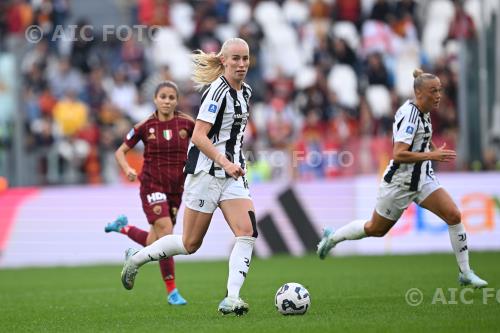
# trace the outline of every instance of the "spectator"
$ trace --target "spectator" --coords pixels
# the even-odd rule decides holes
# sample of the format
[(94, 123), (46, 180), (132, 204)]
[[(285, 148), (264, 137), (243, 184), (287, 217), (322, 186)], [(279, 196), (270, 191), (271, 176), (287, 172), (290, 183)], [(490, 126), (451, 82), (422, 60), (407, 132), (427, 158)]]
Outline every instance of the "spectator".
[(476, 38), (476, 29), (472, 17), (465, 12), (463, 5), (462, 0), (454, 0), (455, 11), (455, 15), (450, 23), (447, 39), (454, 39), (456, 40), (461, 39), (465, 39), (467, 40)]

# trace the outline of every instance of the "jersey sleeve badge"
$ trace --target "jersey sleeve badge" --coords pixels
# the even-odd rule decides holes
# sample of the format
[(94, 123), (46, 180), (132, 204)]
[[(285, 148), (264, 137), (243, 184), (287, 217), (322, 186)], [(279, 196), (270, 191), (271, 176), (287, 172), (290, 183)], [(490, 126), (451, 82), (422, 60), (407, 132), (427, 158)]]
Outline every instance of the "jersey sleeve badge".
[(217, 105), (215, 104), (210, 104), (208, 108), (208, 111), (212, 113), (216, 113), (217, 111)]

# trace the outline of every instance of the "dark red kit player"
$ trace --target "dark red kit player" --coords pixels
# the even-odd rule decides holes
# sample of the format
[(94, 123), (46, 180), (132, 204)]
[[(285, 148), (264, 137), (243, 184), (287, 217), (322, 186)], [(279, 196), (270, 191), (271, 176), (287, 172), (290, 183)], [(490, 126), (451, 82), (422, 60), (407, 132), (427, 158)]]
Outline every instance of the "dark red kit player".
[[(127, 135), (124, 142), (115, 153), (116, 160), (130, 181), (135, 181), (138, 173), (127, 162), (125, 155), (141, 140), (144, 145), (144, 161), (141, 174), (139, 176), (140, 184), (140, 196), (144, 212), (150, 225), (150, 230), (147, 232), (129, 224), (126, 216), (122, 215), (105, 227), (106, 232), (113, 231), (123, 233), (136, 242), (144, 246), (148, 245), (165, 235), (172, 234), (176, 219), (177, 211), (181, 203), (184, 181), (183, 169), (186, 163), (187, 151), (194, 126), (194, 120), (189, 116), (176, 110), (179, 97), (179, 91), (177, 85), (169, 80), (159, 84), (155, 90), (154, 101), (157, 110), (146, 119), (134, 126)], [(174, 305), (182, 305), (188, 302), (181, 296), (175, 285), (174, 263), (173, 256), (159, 260), (161, 273), (168, 292), (168, 303)]]

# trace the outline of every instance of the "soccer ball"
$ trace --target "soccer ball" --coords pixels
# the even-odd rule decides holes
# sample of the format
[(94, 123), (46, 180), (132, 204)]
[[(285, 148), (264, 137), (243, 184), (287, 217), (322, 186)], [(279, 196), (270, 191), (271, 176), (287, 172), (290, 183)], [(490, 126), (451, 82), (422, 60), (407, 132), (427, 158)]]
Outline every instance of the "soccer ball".
[(286, 315), (299, 315), (305, 314), (309, 307), (311, 303), (309, 293), (305, 287), (298, 283), (290, 282), (281, 286), (277, 291), (275, 297), (275, 304), (276, 308), (281, 314)]

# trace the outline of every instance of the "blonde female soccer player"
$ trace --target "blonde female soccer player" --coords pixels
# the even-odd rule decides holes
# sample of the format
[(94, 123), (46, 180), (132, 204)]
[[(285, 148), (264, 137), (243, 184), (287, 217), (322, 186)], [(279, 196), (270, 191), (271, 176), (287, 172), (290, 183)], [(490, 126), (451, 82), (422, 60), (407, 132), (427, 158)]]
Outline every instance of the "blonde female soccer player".
[(248, 70), (250, 57), (248, 44), (242, 39), (234, 38), (226, 41), (218, 54), (208, 54), (198, 51), (194, 56), (194, 67), (193, 81), (199, 85), (211, 84), (203, 94), (200, 109), (195, 125), (185, 170), (187, 174), (183, 200), (186, 205), (183, 221), (183, 235), (168, 235), (139, 251), (128, 249), (122, 275), (122, 283), (126, 289), (132, 289), (137, 272), (141, 266), (150, 261), (181, 254), (187, 255), (196, 252), (200, 247), (210, 224), (214, 210), (219, 207), (235, 237), (235, 243), (229, 259), (229, 274), (227, 284), (227, 295), (219, 305), (218, 310), (224, 314), (234, 313), (240, 315), (248, 312), (248, 305), (240, 297), (240, 290), (247, 275), (257, 234), (254, 208), (245, 176), (245, 160), (241, 145), (245, 128), (249, 114), (249, 101), (252, 90), (244, 81)]
[(414, 82), (415, 101), (406, 101), (397, 111), (393, 125), (393, 158), (390, 162), (380, 183), (376, 206), (372, 216), (371, 220), (355, 220), (335, 231), (330, 228), (325, 228), (317, 252), (320, 258), (324, 259), (330, 250), (339, 243), (345, 240), (355, 240), (367, 237), (383, 237), (395, 224), (412, 201), (434, 213), (447, 223), (452, 247), (460, 270), (459, 281), (461, 285), (471, 285), (478, 288), (487, 286), (487, 282), (478, 277), (469, 267), (467, 236), (461, 220), (461, 214), (450, 196), (439, 183), (433, 171), (431, 161), (447, 162), (456, 158), (456, 151), (445, 149), (445, 144), (438, 148), (432, 144), (432, 128), (430, 118), (430, 111), (439, 107), (441, 95), (441, 82), (435, 75), (416, 69), (413, 74)]

